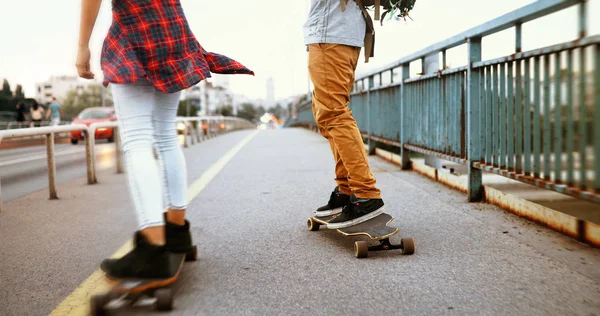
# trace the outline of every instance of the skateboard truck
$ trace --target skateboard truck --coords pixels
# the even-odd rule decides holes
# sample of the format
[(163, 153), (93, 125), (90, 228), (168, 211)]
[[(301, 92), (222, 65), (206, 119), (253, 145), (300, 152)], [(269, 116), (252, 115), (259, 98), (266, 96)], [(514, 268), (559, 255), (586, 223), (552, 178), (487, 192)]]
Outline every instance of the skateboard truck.
[[(356, 241), (354, 244), (354, 255), (358, 258), (366, 258), (369, 251), (379, 251), (400, 249), (404, 255), (409, 255), (414, 253), (415, 249), (415, 244), (413, 238), (402, 238), (399, 245), (390, 243), (390, 237), (400, 232), (399, 229), (389, 225), (394, 220), (391, 215), (384, 213), (376, 217), (356, 225), (344, 228), (336, 229), (336, 231), (346, 236), (357, 236), (361, 235), (369, 237), (370, 239), (379, 242), (374, 246), (369, 246), (368, 241)], [(336, 215), (318, 218), (314, 217), (310, 217), (307, 222), (307, 228), (311, 231), (318, 231), (321, 225), (327, 225)]]
[(393, 244), (390, 242), (389, 238), (385, 238), (387, 239), (380, 240), (378, 245), (374, 246), (371, 246), (367, 249), (370, 251), (380, 251), (389, 250), (400, 249), (404, 249), (403, 245), (399, 245)]
[(413, 238), (402, 238), (400, 244), (392, 244), (388, 238), (384, 239), (378, 240), (378, 244), (374, 246), (369, 246), (367, 241), (356, 241), (354, 247), (354, 253), (357, 258), (366, 258), (369, 251), (379, 251), (394, 250), (401, 249), (403, 255), (410, 255), (414, 253), (415, 247)]

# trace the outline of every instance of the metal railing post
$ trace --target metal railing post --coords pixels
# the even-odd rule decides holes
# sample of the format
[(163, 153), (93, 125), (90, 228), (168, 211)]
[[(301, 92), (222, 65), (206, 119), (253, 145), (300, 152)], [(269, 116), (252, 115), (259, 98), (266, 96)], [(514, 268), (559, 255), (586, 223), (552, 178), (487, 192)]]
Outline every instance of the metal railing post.
[[(191, 145), (195, 145), (196, 141), (194, 135), (194, 131), (193, 122), (189, 120), (186, 123), (189, 134), (189, 136), (191, 140)], [(186, 137), (188, 136), (187, 134)]]
[(410, 154), (410, 150), (403, 146), (408, 142), (408, 124), (406, 123), (409, 117), (406, 112), (407, 112), (407, 106), (409, 102), (412, 102), (412, 100), (407, 100), (407, 94), (406, 85), (405, 81), (410, 77), (410, 63), (405, 63), (407, 64), (402, 65), (401, 88), (400, 113), (401, 131), (400, 129), (401, 153), (401, 166), (402, 170), (407, 170), (411, 168)]
[(50, 200), (58, 199), (56, 185), (56, 170), (54, 152), (54, 133), (45, 134), (46, 138), (47, 164), (48, 172), (49, 197)]
[(372, 100), (371, 95), (371, 91), (374, 87), (374, 76), (370, 76), (368, 79), (367, 103), (367, 111), (366, 115), (367, 123), (367, 132), (368, 138), (367, 142), (368, 146), (368, 153), (369, 155), (373, 155), (375, 154), (376, 142), (372, 139), (371, 118), (371, 104)]
[(124, 172), (122, 147), (120, 135), (118, 126), (113, 129), (113, 135), (115, 142), (116, 163), (117, 173), (120, 174)]
[(195, 120), (196, 124), (194, 131), (195, 131), (195, 136), (197, 140), (198, 144), (199, 143), (202, 141), (200, 133), (201, 127), (201, 120), (199, 119), (197, 119)]
[(188, 142), (188, 127), (189, 129), (187, 122), (185, 121), (181, 121), (183, 122), (185, 127), (183, 132), (184, 136), (183, 139), (184, 141), (183, 146), (184, 148), (188, 148), (189, 147)]
[(481, 140), (480, 119), (480, 82), (481, 78), (479, 69), (474, 69), (473, 63), (481, 61), (481, 38), (468, 38), (468, 59), (467, 82), (467, 110), (466, 112), (467, 120), (468, 173), (468, 202), (480, 202), (483, 198), (482, 170), (474, 167), (474, 162), (480, 162), (481, 158)]
[(84, 130), (85, 138), (86, 157), (87, 177), (87, 184), (93, 184), (97, 183), (95, 172), (95, 156), (94, 152), (95, 134), (95, 130), (91, 132), (89, 128), (88, 130)]

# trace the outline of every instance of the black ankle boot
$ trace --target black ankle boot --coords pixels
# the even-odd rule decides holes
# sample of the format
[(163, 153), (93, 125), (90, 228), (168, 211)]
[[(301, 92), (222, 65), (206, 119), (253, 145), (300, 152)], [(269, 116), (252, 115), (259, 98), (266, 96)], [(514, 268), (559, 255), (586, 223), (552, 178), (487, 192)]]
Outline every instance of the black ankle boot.
[(169, 278), (171, 273), (169, 254), (165, 246), (157, 246), (149, 243), (139, 230), (134, 237), (134, 249), (120, 259), (106, 259), (101, 264), (101, 268), (109, 277), (117, 279), (132, 278)]
[(184, 225), (177, 225), (169, 222), (167, 219), (166, 213), (164, 213), (165, 226), (166, 248), (169, 251), (175, 253), (190, 253), (194, 250), (190, 228), (190, 223), (186, 220)]

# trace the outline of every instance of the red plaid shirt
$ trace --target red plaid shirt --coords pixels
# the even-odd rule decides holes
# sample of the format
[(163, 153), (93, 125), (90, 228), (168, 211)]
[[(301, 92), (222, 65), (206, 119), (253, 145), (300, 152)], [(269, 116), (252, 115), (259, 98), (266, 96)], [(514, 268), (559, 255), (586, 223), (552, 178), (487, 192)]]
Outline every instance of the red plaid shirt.
[(231, 74), (247, 74), (254, 75), (254, 73), (241, 64), (225, 56), (206, 52), (196, 39), (189, 27), (179, 0), (113, 0), (113, 22), (103, 45), (101, 61), (105, 85), (109, 83), (132, 83), (142, 78), (149, 80), (159, 91), (166, 93), (173, 93), (190, 87), (204, 79), (210, 77), (210, 73)]

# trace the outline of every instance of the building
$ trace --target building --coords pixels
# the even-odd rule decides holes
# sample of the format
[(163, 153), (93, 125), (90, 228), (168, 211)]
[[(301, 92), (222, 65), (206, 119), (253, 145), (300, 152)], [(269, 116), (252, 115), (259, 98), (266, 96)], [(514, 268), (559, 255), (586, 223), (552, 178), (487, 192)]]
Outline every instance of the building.
[(91, 84), (99, 84), (95, 81), (80, 80), (77, 76), (52, 76), (46, 82), (37, 83), (35, 88), (36, 92), (35, 100), (43, 105), (51, 102), (52, 98), (56, 97), (59, 102), (63, 101), (70, 90), (77, 89), (81, 91), (87, 86)]
[(192, 103), (197, 105), (199, 102), (201, 109), (198, 115), (211, 115), (215, 113), (224, 106), (233, 106), (233, 95), (228, 86), (228, 81), (225, 81), (225, 86), (223, 86), (208, 80), (203, 80), (197, 85), (185, 90), (182, 96), (183, 100), (192, 100)]
[(266, 104), (265, 104), (267, 109), (270, 108), (274, 107), (276, 105), (275, 92), (275, 86), (274, 81), (272, 77), (268, 77), (266, 81)]

